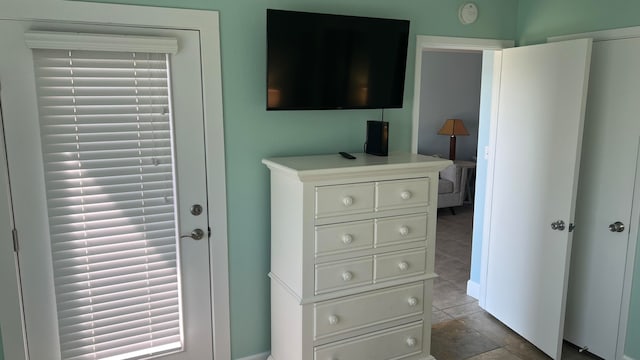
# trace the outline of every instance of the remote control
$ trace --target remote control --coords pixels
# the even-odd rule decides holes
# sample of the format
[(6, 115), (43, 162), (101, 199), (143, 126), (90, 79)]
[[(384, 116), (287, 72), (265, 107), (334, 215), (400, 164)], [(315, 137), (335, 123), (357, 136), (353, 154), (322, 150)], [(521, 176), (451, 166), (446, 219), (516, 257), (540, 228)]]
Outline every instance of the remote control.
[(352, 159), (356, 159), (356, 157), (346, 152), (339, 152), (339, 154), (343, 157), (347, 159), (354, 160)]

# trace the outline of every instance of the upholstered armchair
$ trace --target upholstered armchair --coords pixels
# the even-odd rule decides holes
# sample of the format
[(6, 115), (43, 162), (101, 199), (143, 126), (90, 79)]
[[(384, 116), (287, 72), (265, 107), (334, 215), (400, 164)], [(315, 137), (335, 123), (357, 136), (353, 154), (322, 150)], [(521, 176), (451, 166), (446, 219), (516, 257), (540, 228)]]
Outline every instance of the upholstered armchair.
[(453, 164), (441, 171), (440, 170), (440, 175), (438, 191), (438, 208), (449, 208), (454, 215), (455, 213), (454, 207), (462, 205), (465, 197), (466, 184), (468, 167)]

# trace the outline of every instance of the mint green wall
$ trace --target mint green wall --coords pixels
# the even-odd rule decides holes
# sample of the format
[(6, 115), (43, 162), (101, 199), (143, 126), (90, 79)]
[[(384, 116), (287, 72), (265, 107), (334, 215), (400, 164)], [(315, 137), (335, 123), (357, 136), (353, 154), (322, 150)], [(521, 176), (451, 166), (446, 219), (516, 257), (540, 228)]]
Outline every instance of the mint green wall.
[[(634, 0), (561, 0), (519, 0), (517, 30), (517, 39), (521, 45), (545, 42), (547, 37), (552, 36), (627, 27), (632, 26), (640, 26), (640, 1)], [(629, 323), (625, 352), (631, 359), (640, 359), (640, 245), (636, 257), (635, 269), (633, 274), (632, 297), (630, 306)]]
[(3, 344), (2, 340), (1, 331), (0, 332), (0, 360), (4, 360)]
[(569, 34), (625, 27), (640, 25), (640, 1), (632, 0), (519, 0), (518, 20), (517, 24), (519, 45), (524, 45), (545, 42), (548, 36)]

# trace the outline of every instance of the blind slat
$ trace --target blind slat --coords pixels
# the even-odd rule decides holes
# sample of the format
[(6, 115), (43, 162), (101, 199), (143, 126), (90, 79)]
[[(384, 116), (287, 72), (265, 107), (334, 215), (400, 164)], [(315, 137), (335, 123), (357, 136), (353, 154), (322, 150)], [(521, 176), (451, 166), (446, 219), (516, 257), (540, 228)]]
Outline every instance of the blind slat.
[(95, 302), (80, 298), (73, 301), (68, 301), (60, 304), (58, 312), (66, 316), (66, 311), (71, 311), (71, 313), (90, 312), (98, 312), (107, 310), (124, 308), (142, 302), (144, 302), (150, 306), (154, 305), (154, 301), (169, 299), (178, 295), (177, 290), (170, 286), (173, 284), (166, 284), (156, 289), (151, 288), (147, 291), (140, 292), (132, 294), (115, 294), (110, 299), (103, 298)]
[[(169, 229), (174, 229), (174, 224), (171, 222), (163, 222), (161, 223), (151, 224), (147, 226), (145, 233), (141, 232), (136, 233), (128, 232), (130, 229), (121, 227), (116, 229), (112, 232), (106, 231), (98, 232), (98, 231), (83, 233), (80, 232), (55, 235), (52, 239), (52, 244), (55, 244), (63, 242), (75, 242), (77, 243), (98, 241), (116, 237), (118, 238), (112, 240), (115, 242), (119, 239), (128, 239), (133, 237), (137, 238), (150, 236), (155, 233), (164, 234)], [(87, 236), (81, 239), (80, 235)]]
[[(118, 306), (107, 307), (105, 306), (98, 306), (91, 308), (91, 311), (86, 311), (86, 308), (81, 307), (68, 309), (63, 312), (65, 316), (59, 321), (60, 327), (64, 327), (66, 330), (70, 330), (73, 325), (97, 319), (102, 319), (106, 320), (114, 318), (124, 317), (133, 314), (149, 310), (149, 297), (142, 297), (138, 299), (134, 298), (126, 302), (126, 307), (121, 304), (117, 304)], [(178, 306), (179, 303), (173, 292), (168, 293), (153, 294), (152, 299), (152, 309), (160, 309), (166, 307)]]

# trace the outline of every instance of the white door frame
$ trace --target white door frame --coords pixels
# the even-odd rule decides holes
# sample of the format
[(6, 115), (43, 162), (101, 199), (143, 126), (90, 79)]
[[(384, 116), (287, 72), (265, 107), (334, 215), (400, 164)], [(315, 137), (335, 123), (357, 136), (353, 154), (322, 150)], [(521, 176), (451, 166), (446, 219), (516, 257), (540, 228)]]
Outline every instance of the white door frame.
[[(633, 192), (632, 209), (630, 228), (625, 269), (621, 304), (621, 308), (618, 331), (618, 338), (616, 346), (616, 359), (625, 359), (624, 355), (626, 340), (633, 277), (636, 249), (639, 233), (638, 226), (640, 223), (640, 152), (637, 165), (636, 163), (636, 175)], [(585, 38), (592, 38), (594, 42), (625, 39), (632, 38), (640, 38), (640, 26), (633, 27), (565, 35), (546, 38), (548, 42), (553, 42)]]
[(468, 52), (481, 52), (485, 50), (500, 50), (514, 46), (514, 40), (508, 40), (483, 39), (467, 38), (431, 36), (418, 35), (416, 39), (416, 50), (414, 80), (414, 90), (412, 134), (412, 152), (417, 154), (418, 148), (418, 137), (421, 93), (422, 67), (422, 56), (424, 51)]
[[(219, 25), (219, 13), (214, 11), (190, 10), (56, 0), (3, 0), (0, 6), (0, 20), (42, 20), (91, 24), (102, 24), (172, 29), (186, 29), (198, 31), (200, 37), (205, 135), (205, 142), (209, 212), (209, 222), (211, 229), (210, 249), (211, 295), (213, 310), (213, 339), (215, 359), (231, 359), (230, 340), (228, 258), (226, 188), (222, 100), (221, 67)], [(5, 359), (28, 359), (22, 317), (21, 301), (15, 255), (11, 241), (2, 241), (0, 245), (0, 296), (0, 321)], [(0, 229), (3, 239), (11, 239), (12, 220), (4, 143), (3, 139), (0, 143), (0, 200), (4, 205), (0, 206)], [(2, 84), (4, 92), (11, 84)], [(0, 127), (0, 138), (5, 137)]]

